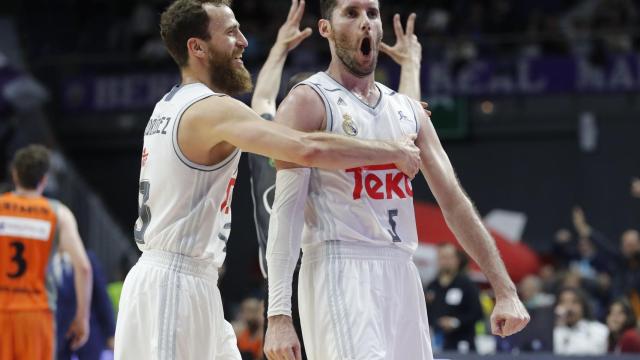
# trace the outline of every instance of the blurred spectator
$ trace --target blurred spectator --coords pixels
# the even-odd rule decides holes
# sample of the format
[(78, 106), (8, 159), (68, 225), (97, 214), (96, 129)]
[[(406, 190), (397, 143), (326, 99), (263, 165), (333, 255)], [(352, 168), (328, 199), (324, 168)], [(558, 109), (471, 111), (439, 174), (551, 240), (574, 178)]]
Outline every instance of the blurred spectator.
[[(467, 261), (465, 255), (451, 244), (447, 243), (438, 246), (438, 277), (427, 288), (425, 296), (428, 309), (429, 323), (434, 327), (436, 343), (442, 339), (442, 350), (475, 350), (475, 323), (483, 317), (477, 287), (464, 272)], [(436, 348), (441, 344), (435, 344)]]
[(551, 306), (555, 300), (554, 296), (543, 292), (542, 289), (543, 284), (541, 278), (535, 275), (527, 275), (518, 285), (518, 291), (521, 299), (526, 307), (529, 311), (544, 307)]
[(553, 307), (555, 299), (553, 295), (543, 292), (543, 282), (541, 278), (535, 275), (529, 275), (522, 280), (518, 285), (518, 292), (520, 297), (528, 311), (531, 317), (530, 323), (520, 332), (506, 338), (498, 338), (496, 346), (498, 351), (516, 353), (520, 351), (543, 351), (550, 352), (553, 348), (553, 340), (554, 314)]
[(606, 326), (592, 319), (592, 315), (589, 302), (585, 294), (580, 290), (576, 288), (564, 288), (558, 295), (554, 311), (557, 317), (556, 324), (553, 333), (554, 353), (561, 355), (598, 355), (606, 353), (607, 349), (607, 341), (609, 332)]
[(634, 229), (629, 229), (622, 233), (621, 240), (620, 253), (617, 257), (618, 269), (613, 280), (613, 296), (626, 296), (630, 301), (631, 305), (636, 317), (640, 317), (640, 233)]
[(609, 352), (620, 353), (640, 353), (640, 333), (638, 329), (635, 316), (627, 299), (620, 299), (613, 302), (610, 306), (606, 321), (609, 331), (609, 343), (608, 348)]
[(631, 194), (633, 197), (640, 198), (640, 178), (634, 177), (631, 182)]
[(241, 353), (243, 360), (261, 360), (263, 355), (264, 317), (264, 305), (263, 301), (256, 298), (246, 298), (241, 305), (237, 320), (233, 325), (236, 335), (238, 343), (238, 347)]
[(65, 253), (56, 253), (52, 262), (52, 267), (56, 282), (58, 294), (56, 309), (57, 351), (57, 360), (71, 359), (73, 354), (80, 360), (91, 360), (100, 359), (102, 352), (106, 349), (113, 350), (115, 329), (115, 318), (109, 297), (106, 292), (106, 280), (96, 255), (90, 251), (86, 251), (93, 269), (93, 287), (91, 300), (90, 327), (90, 335), (88, 341), (74, 353), (70, 348), (70, 344), (66, 334), (76, 310), (76, 300), (73, 270), (69, 256)]
[[(602, 234), (593, 228), (586, 222), (584, 214), (580, 208), (574, 209), (574, 224), (576, 224), (576, 229), (582, 238), (588, 238), (597, 248), (596, 255), (610, 263), (609, 267), (615, 269), (612, 280), (606, 276), (597, 276), (595, 290), (601, 301), (605, 299), (605, 296), (613, 295), (615, 297), (627, 297), (630, 301), (631, 305), (637, 318), (640, 314), (640, 233), (634, 229), (628, 229), (622, 233), (619, 250)], [(584, 286), (590, 286), (587, 281)], [(590, 289), (595, 289), (592, 285)], [(608, 291), (610, 287), (612, 291)]]

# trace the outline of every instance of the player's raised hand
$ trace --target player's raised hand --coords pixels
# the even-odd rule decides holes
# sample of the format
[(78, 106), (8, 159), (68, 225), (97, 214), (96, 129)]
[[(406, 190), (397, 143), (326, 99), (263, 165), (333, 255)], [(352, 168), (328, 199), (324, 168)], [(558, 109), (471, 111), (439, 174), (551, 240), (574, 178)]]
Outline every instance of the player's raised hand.
[(417, 134), (411, 134), (399, 140), (395, 143), (398, 147), (400, 151), (400, 160), (395, 163), (398, 169), (401, 171), (411, 179), (413, 179), (418, 172), (421, 164), (420, 149), (414, 144), (417, 137)]
[(268, 318), (268, 324), (264, 342), (264, 352), (268, 360), (301, 360), (301, 348), (291, 317), (283, 315), (277, 315)]
[(397, 63), (402, 66), (407, 65), (411, 63), (416, 64), (420, 64), (422, 53), (422, 47), (417, 37), (414, 33), (416, 14), (412, 13), (408, 18), (405, 31), (402, 27), (399, 14), (395, 14), (393, 20), (393, 24), (396, 41), (395, 45), (391, 46), (383, 42), (380, 46), (381, 51), (388, 55)]
[(528, 324), (530, 317), (527, 311), (522, 303), (519, 299), (516, 294), (504, 297), (497, 297), (495, 306), (490, 319), (491, 323), (491, 328), (492, 334), (504, 337), (509, 336), (520, 331)]
[(65, 338), (70, 340), (70, 346), (71, 350), (75, 351), (81, 347), (87, 342), (89, 335), (89, 321), (87, 317), (83, 316), (76, 316), (70, 325), (65, 337)]
[(297, 47), (301, 42), (312, 34), (312, 29), (308, 27), (301, 31), (300, 30), (300, 24), (304, 14), (305, 0), (292, 0), (290, 9), (286, 21), (280, 28), (277, 36), (276, 45), (281, 45), (286, 52), (290, 51)]

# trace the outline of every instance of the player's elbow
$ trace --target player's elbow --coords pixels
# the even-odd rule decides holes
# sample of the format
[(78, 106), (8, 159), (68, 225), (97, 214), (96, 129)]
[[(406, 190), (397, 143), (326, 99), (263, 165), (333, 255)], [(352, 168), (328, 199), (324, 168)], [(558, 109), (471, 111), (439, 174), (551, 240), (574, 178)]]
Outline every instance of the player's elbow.
[(85, 261), (80, 261), (74, 268), (74, 272), (78, 274), (81, 278), (86, 279), (90, 279), (92, 276), (92, 267), (89, 261), (87, 260)]

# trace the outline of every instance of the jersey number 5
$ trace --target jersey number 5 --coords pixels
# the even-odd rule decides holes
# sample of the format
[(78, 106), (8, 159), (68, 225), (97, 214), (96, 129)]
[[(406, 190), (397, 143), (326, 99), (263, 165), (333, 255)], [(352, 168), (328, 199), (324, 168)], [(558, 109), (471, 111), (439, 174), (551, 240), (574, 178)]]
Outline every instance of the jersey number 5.
[(145, 203), (149, 200), (150, 182), (146, 181), (141, 181), (139, 187), (139, 191), (143, 197), (142, 202), (139, 208), (139, 218), (142, 222), (142, 226), (138, 230), (137, 225), (134, 229), (134, 237), (136, 242), (140, 244), (144, 244), (144, 234), (148, 226), (151, 219), (151, 208)]
[(389, 210), (388, 211), (388, 220), (391, 227), (391, 230), (387, 229), (390, 234), (392, 237), (392, 241), (395, 242), (401, 242), (401, 240), (399, 236), (396, 232), (396, 222), (393, 218), (398, 216), (398, 210), (396, 209), (391, 209)]

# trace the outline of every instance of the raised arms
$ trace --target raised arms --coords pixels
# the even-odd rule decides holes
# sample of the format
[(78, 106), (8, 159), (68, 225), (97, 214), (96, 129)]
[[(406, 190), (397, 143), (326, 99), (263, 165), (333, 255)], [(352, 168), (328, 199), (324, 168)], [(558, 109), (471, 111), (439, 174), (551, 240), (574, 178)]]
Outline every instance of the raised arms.
[(285, 22), (280, 28), (275, 43), (271, 49), (268, 57), (260, 71), (257, 79), (251, 103), (251, 108), (258, 114), (262, 116), (266, 114), (274, 117), (276, 110), (276, 98), (280, 87), (282, 72), (286, 58), (289, 52), (297, 47), (301, 42), (312, 34), (311, 28), (307, 28), (302, 31), (299, 30), (301, 20), (303, 16), (305, 5), (305, 1), (292, 0), (292, 4)]
[(418, 101), (421, 100), (420, 77), (420, 72), (422, 52), (422, 47), (417, 37), (414, 33), (416, 14), (412, 12), (407, 21), (406, 30), (403, 30), (400, 19), (400, 15), (396, 14), (393, 19), (393, 25), (396, 38), (396, 42), (393, 47), (381, 42), (381, 51), (391, 57), (395, 62), (401, 66), (401, 72), (398, 92), (402, 93)]

